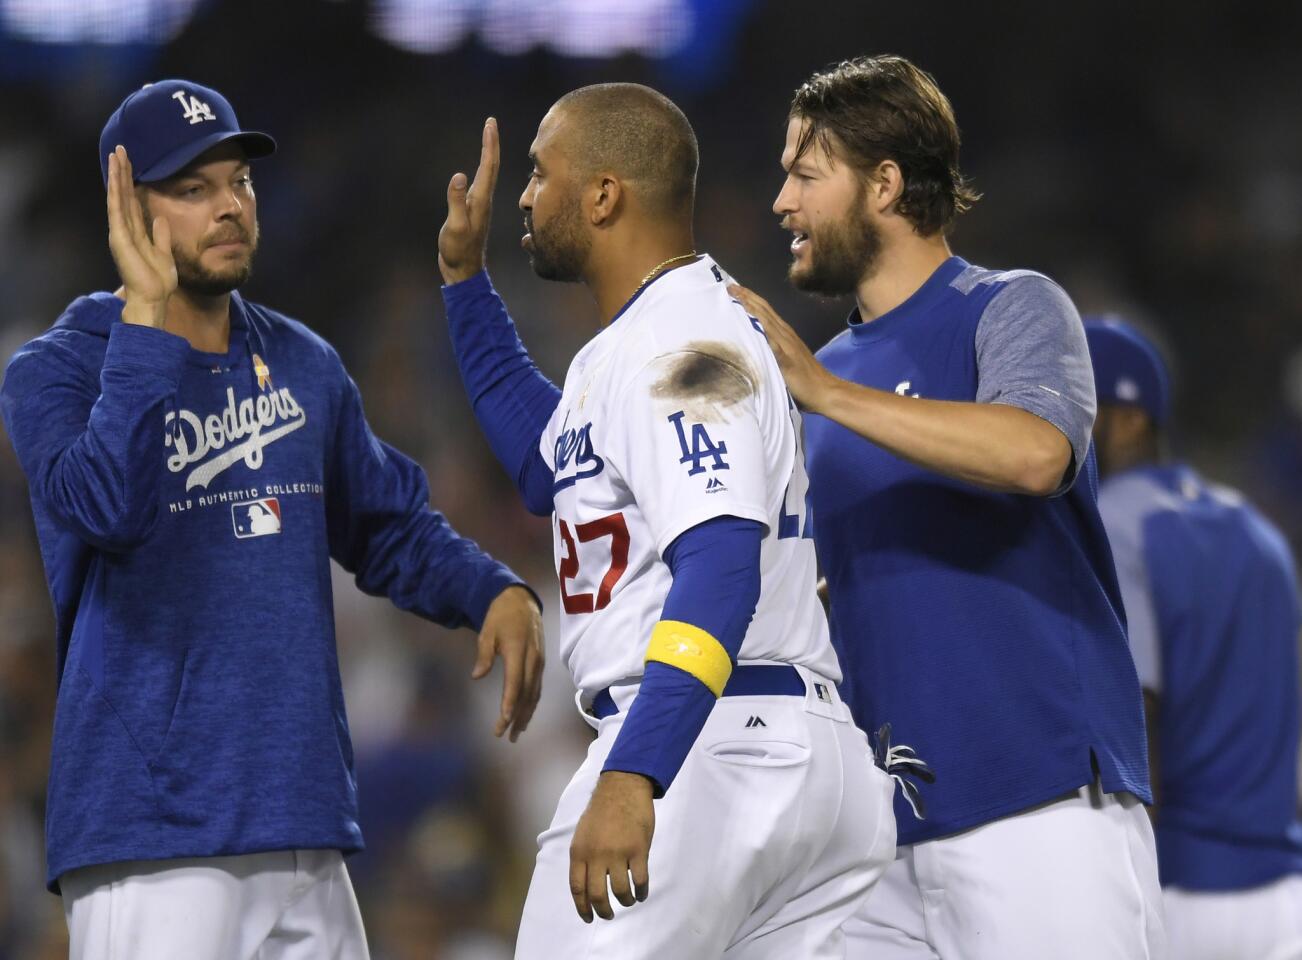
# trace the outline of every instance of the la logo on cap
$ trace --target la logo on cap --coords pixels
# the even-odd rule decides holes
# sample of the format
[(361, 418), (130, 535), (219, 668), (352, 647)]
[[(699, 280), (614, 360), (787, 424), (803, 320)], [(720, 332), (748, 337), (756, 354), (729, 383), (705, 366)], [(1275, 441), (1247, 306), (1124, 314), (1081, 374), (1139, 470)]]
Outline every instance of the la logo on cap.
[(178, 90), (172, 94), (172, 98), (177, 100), (182, 106), (184, 118), (192, 125), (205, 121), (217, 120), (208, 104), (201, 101), (193, 95), (188, 95), (186, 91)]

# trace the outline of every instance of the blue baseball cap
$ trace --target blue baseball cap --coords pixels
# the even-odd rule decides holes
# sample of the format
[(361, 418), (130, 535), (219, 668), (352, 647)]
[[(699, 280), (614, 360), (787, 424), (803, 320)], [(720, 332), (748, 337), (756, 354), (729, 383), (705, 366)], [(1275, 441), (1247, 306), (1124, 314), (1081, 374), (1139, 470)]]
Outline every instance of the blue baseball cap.
[(1156, 424), (1164, 423), (1170, 411), (1170, 379), (1164, 362), (1156, 346), (1133, 326), (1114, 316), (1084, 317), (1085, 331), (1094, 371), (1098, 402), (1136, 406), (1146, 411)]
[(265, 133), (242, 130), (230, 103), (216, 90), (185, 80), (169, 79), (147, 85), (127, 97), (108, 119), (99, 141), (100, 164), (105, 185), (108, 177), (108, 157), (119, 144), (125, 147), (132, 166), (134, 181), (147, 183), (162, 180), (178, 172), (201, 154), (219, 144), (234, 140), (240, 141), (249, 160), (273, 154), (276, 148), (275, 140)]

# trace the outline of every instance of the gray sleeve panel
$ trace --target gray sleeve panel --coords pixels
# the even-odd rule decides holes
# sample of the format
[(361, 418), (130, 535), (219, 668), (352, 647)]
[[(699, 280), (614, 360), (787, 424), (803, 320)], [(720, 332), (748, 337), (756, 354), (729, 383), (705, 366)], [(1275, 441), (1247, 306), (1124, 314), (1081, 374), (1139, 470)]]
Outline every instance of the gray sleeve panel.
[(1072, 446), (1073, 466), (1056, 495), (1064, 493), (1072, 486), (1087, 456), (1097, 407), (1092, 369), (1082, 323), (1075, 307), (1063, 289), (1043, 275), (1021, 271), (990, 299), (974, 333), (978, 374), (977, 402), (1006, 404), (1023, 409), (1051, 423), (1064, 434)]
[(1140, 476), (1121, 476), (1102, 485), (1099, 496), (1099, 509), (1111, 545), (1127, 619), (1130, 646), (1141, 686), (1158, 694), (1163, 690), (1161, 647), (1157, 616), (1145, 557), (1144, 526), (1146, 518), (1161, 506), (1162, 491)]

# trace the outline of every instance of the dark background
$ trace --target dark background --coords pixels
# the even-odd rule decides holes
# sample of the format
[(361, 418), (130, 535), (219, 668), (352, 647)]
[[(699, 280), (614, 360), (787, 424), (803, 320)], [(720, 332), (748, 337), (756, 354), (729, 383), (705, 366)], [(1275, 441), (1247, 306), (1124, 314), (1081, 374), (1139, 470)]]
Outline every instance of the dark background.
[[(401, 19), (381, 0), (96, 0), (0, 0), (0, 355), (6, 358), (81, 293), (118, 286), (107, 248), (96, 146), (102, 122), (126, 94), (150, 79), (179, 75), (219, 88), (247, 126), (278, 137), (280, 153), (254, 165), (264, 242), (245, 295), (303, 320), (335, 343), (360, 384), (375, 432), (425, 463), (436, 503), (459, 528), (526, 574), (547, 599), (555, 596), (549, 525), (526, 515), (476, 430), (449, 355), (434, 250), (450, 173), (474, 168), (483, 117), (500, 118), (503, 154), (490, 267), (542, 369), (559, 382), (575, 349), (595, 332), (595, 314), (584, 290), (536, 281), (518, 247), (527, 148), (542, 114), (560, 94), (586, 83), (624, 79), (652, 84), (672, 96), (694, 123), (701, 145), (697, 244), (771, 301), (816, 346), (836, 332), (848, 307), (798, 296), (784, 282), (788, 238), (771, 212), (790, 93), (812, 71), (857, 53), (901, 52), (934, 74), (953, 102), (964, 136), (963, 165), (985, 196), (951, 238), (956, 253), (985, 266), (1040, 269), (1062, 283), (1084, 312), (1115, 311), (1147, 325), (1161, 337), (1177, 374), (1175, 449), (1213, 477), (1244, 488), (1300, 545), (1302, 537), (1302, 57), (1302, 7), (1283, 4), (887, 4), (872, 2), (422, 0)], [(470, 687), (471, 635), (446, 632), (361, 596), (343, 574), (336, 579), (340, 643), (370, 851), (351, 863), (376, 958), (507, 958), (534, 851), (533, 840), (587, 744), (554, 643), (540, 719), (514, 749), (488, 737), (498, 678)], [(52, 622), (23, 480), (6, 440), (0, 455), (0, 958), (57, 957), (64, 952), (60, 902), (42, 890), (41, 816), (54, 692)], [(595, 55), (607, 39), (664, 53)], [(52, 26), (74, 43), (33, 41)]]

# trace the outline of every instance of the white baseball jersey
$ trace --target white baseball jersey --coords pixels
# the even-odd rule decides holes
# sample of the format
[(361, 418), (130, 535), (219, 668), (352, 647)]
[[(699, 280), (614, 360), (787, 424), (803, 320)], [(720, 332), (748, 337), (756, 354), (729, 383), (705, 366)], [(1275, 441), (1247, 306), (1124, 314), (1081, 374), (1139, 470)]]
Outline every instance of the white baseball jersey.
[(725, 290), (732, 279), (707, 257), (661, 275), (639, 291), (621, 313), (577, 354), (568, 371), (561, 400), (541, 438), (541, 453), (553, 469), (555, 556), (561, 596), (561, 654), (586, 705), (603, 688), (641, 678), (646, 648), (673, 579), (661, 556), (677, 536), (714, 517), (733, 516), (763, 523), (760, 600), (737, 659), (795, 663), (836, 682), (842, 678), (822, 607), (815, 593), (816, 566), (799, 416), (760, 328)]

